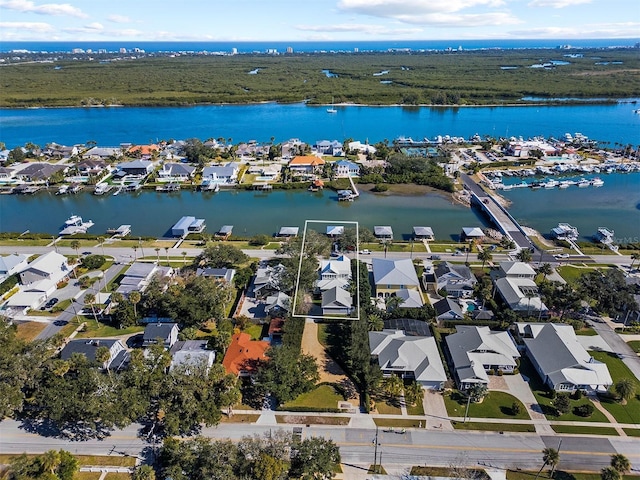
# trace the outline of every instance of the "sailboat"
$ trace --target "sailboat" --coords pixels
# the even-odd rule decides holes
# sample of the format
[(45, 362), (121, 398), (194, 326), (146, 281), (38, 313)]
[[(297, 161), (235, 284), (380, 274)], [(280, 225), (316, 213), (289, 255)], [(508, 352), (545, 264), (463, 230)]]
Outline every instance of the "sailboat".
[(327, 109), (327, 113), (333, 114), (337, 113), (337, 109), (335, 109), (334, 104), (334, 99), (332, 96), (332, 102), (330, 107), (328, 108)]

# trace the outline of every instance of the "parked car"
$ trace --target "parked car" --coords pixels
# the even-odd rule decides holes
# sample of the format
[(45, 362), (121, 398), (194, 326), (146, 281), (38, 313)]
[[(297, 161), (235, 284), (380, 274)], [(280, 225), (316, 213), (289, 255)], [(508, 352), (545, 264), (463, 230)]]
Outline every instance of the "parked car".
[(441, 256), (439, 255), (432, 255), (428, 258), (431, 260), (441, 260)]
[(50, 308), (54, 306), (54, 305), (58, 303), (59, 299), (55, 297), (49, 299), (45, 305), (46, 308)]
[(362, 255), (367, 255), (371, 254), (371, 251), (368, 249), (363, 249), (358, 252)]

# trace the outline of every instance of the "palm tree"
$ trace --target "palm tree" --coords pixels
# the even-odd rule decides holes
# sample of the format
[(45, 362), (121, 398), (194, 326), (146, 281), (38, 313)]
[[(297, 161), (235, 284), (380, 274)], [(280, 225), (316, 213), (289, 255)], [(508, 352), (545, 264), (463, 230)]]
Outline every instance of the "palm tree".
[(98, 237), (99, 244), (101, 247), (103, 256), (105, 256), (104, 245), (104, 241), (105, 241), (104, 237)]
[(532, 254), (530, 250), (528, 249), (521, 249), (516, 255), (517, 260), (521, 261), (519, 262), (527, 263), (531, 262), (532, 258)]
[(160, 249), (161, 248), (157, 247), (153, 250), (155, 250), (157, 257), (157, 263), (159, 263), (159, 255)]
[(134, 251), (134, 261), (137, 261), (137, 251), (138, 247), (137, 245), (133, 245), (133, 247), (132, 247)]
[(551, 274), (553, 270), (552, 269), (551, 265), (549, 263), (545, 263), (541, 265), (540, 265), (538, 269), (538, 272), (543, 275), (543, 280), (546, 280), (547, 275)]
[(383, 330), (384, 326), (384, 324), (383, 320), (380, 315), (376, 314), (370, 314), (368, 317), (368, 330), (371, 331), (379, 331)]
[(134, 308), (134, 315), (137, 320), (137, 305), (140, 301), (141, 300), (141, 296), (140, 292), (136, 291), (132, 291), (129, 295), (129, 300), (132, 304)]
[(544, 465), (548, 465), (551, 466), (550, 477), (553, 477), (554, 472), (556, 467), (560, 460), (559, 453), (556, 449), (547, 447), (543, 451), (543, 457)]
[(620, 397), (622, 406), (628, 403), (626, 402), (635, 396), (636, 386), (632, 380), (628, 378), (623, 378), (614, 385), (614, 389), (618, 396)]
[(601, 470), (601, 480), (620, 480), (621, 478), (621, 474), (615, 468), (611, 466), (607, 466)]
[(111, 357), (110, 353), (109, 348), (103, 345), (98, 347), (95, 352), (95, 359), (103, 368), (106, 364), (106, 368), (110, 376), (110, 372), (108, 366), (108, 362)]
[(187, 251), (186, 253), (186, 251), (182, 251), (183, 260), (183, 264), (187, 265), (186, 264)]
[(97, 317), (95, 310), (95, 306), (96, 296), (92, 293), (86, 293), (84, 297), (85, 304), (89, 304), (91, 308), (94, 319), (97, 325), (98, 322)]
[(631, 255), (632, 262), (631, 264), (631, 268), (632, 270), (635, 263), (636, 260), (640, 260), (640, 253), (634, 253), (632, 254)]
[(629, 460), (625, 455), (621, 454), (613, 454), (611, 457), (611, 461), (610, 465), (618, 472), (621, 474), (624, 474), (630, 471), (631, 467), (631, 464)]
[(42, 455), (40, 459), (43, 470), (48, 472), (53, 476), (60, 465), (61, 460), (59, 452), (55, 450), (49, 450)]
[(169, 265), (169, 257), (168, 255), (169, 247), (164, 247), (165, 251), (166, 258), (167, 264), (168, 267)]
[(480, 259), (483, 263), (482, 264), (482, 268), (484, 268), (486, 262), (491, 262), (493, 258), (493, 256), (489, 250), (483, 249), (482, 251), (478, 252), (477, 257), (479, 261)]

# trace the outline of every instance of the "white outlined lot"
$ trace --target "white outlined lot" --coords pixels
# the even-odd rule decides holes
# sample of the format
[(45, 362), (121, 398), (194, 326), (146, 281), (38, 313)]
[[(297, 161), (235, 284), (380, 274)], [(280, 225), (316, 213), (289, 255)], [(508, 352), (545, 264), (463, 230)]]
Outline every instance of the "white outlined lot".
[(359, 250), (355, 247), (356, 274), (356, 278), (350, 280), (356, 282), (356, 291), (354, 299), (353, 298), (355, 307), (350, 315), (346, 316), (335, 315), (331, 316), (319, 315), (314, 315), (313, 310), (309, 313), (297, 313), (296, 307), (296, 303), (298, 299), (301, 269), (306, 245), (306, 237), (309, 227), (315, 225), (350, 226), (355, 227), (356, 235), (356, 245), (360, 245), (359, 234), (359, 223), (355, 221), (341, 221), (319, 220), (306, 220), (303, 233), (302, 244), (296, 279), (295, 290), (293, 296), (293, 303), (290, 316), (300, 318), (309, 318), (315, 320), (329, 320), (334, 321), (342, 319), (351, 320), (360, 318), (360, 297), (359, 293), (360, 289), (360, 271)]

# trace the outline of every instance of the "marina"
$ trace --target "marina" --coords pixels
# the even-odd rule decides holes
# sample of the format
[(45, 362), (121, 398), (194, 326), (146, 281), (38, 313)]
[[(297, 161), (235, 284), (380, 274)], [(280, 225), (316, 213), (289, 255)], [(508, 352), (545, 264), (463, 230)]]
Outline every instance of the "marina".
[(71, 215), (65, 222), (58, 235), (64, 236), (68, 236), (73, 235), (79, 233), (86, 233), (88, 229), (94, 225), (94, 222), (90, 220), (85, 222), (80, 215)]

